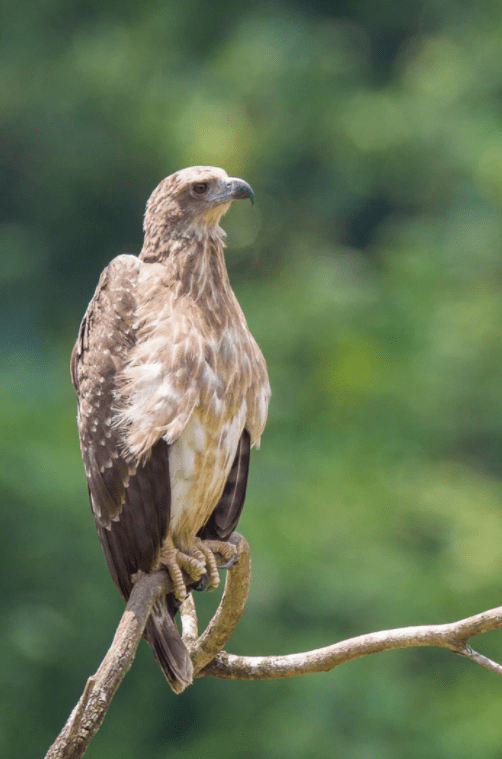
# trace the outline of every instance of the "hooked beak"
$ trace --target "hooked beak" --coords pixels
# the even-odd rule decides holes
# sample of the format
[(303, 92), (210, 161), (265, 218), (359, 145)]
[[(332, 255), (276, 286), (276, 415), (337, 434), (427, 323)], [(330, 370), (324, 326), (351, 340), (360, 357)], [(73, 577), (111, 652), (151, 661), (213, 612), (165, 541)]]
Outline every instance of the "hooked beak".
[(214, 195), (212, 199), (220, 203), (241, 199), (249, 198), (254, 205), (254, 192), (250, 185), (242, 179), (232, 177), (227, 180), (224, 190)]

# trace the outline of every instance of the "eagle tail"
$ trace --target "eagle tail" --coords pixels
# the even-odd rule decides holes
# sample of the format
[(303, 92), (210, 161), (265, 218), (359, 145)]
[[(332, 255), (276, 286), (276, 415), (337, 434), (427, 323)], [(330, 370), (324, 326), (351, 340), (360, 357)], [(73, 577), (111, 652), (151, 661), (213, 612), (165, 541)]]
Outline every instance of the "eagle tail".
[(147, 622), (144, 633), (144, 637), (152, 648), (153, 653), (172, 689), (176, 693), (181, 693), (193, 680), (193, 668), (189, 653), (179, 634), (174, 621), (168, 611), (165, 597), (157, 601)]

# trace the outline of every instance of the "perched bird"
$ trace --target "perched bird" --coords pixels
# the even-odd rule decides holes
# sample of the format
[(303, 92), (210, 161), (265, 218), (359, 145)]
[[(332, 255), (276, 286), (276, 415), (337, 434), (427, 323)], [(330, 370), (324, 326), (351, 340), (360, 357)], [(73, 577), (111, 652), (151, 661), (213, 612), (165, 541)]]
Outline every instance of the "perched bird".
[(234, 200), (255, 197), (249, 184), (216, 167), (196, 166), (176, 172), (162, 181), (148, 199), (144, 221), (144, 244), (139, 256), (119, 255), (105, 268), (83, 319), (71, 359), (72, 380), (78, 396), (78, 426), (92, 509), (109, 570), (123, 597), (128, 598), (137, 575), (165, 567), (171, 575), (174, 591), (156, 603), (143, 633), (174, 692), (181, 692), (192, 680), (192, 663), (174, 622), (174, 614), (187, 593), (182, 571), (191, 578), (190, 588), (202, 584), (213, 588), (220, 582), (215, 554), (230, 562), (236, 549), (228, 540), (237, 524), (244, 502), (251, 446), (258, 445), (266, 422), (270, 390), (265, 361), (248, 328), (245, 318), (230, 285), (223, 253), (225, 235), (218, 222)]

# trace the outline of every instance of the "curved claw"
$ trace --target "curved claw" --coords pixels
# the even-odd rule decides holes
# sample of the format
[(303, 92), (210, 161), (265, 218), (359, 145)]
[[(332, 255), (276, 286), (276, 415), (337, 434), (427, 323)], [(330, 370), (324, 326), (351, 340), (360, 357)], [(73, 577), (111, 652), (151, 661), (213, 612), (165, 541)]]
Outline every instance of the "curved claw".
[(231, 567), (238, 561), (240, 557), (240, 553), (236, 552), (226, 563), (222, 564), (217, 564), (217, 568), (220, 569), (227, 569)]
[(209, 583), (209, 577), (207, 573), (203, 575), (202, 575), (197, 585), (196, 586), (192, 586), (193, 590), (200, 592), (204, 591), (208, 589)]

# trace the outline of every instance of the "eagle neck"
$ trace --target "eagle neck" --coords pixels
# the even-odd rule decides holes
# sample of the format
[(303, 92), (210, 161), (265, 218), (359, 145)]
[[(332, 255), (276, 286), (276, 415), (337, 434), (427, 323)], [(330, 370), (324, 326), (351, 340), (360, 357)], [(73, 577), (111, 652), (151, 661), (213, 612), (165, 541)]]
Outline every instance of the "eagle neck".
[(169, 229), (167, 226), (150, 224), (145, 231), (144, 243), (139, 258), (147, 263), (163, 263), (168, 261), (176, 263), (185, 256), (188, 251), (198, 244), (200, 249), (210, 246), (221, 253), (224, 266), (223, 251), (225, 244), (226, 233), (217, 225), (208, 228), (204, 225), (192, 224), (186, 228)]
[(173, 237), (161, 244), (152, 245), (152, 240), (146, 240), (139, 258), (147, 263), (161, 264), (165, 267), (166, 281), (172, 283), (178, 297), (188, 297), (202, 308), (205, 313), (226, 313), (234, 300), (225, 263), (223, 237), (219, 235), (209, 235), (203, 236), (193, 235), (189, 237), (185, 236)]
[(224, 256), (222, 243), (210, 238), (202, 240), (195, 240), (180, 253), (176, 260), (177, 269), (174, 273), (174, 278), (179, 282), (181, 293), (191, 298), (197, 303), (203, 303), (205, 309), (213, 309), (220, 308), (223, 301), (231, 291)]

